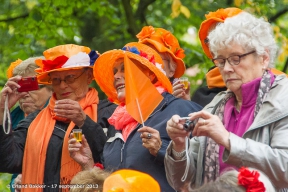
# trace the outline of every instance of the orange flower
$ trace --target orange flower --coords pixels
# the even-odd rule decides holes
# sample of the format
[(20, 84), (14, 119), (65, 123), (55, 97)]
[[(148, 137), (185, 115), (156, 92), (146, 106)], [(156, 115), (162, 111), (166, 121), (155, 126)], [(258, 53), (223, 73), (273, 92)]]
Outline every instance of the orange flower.
[(151, 36), (155, 31), (153, 26), (146, 26), (142, 28), (142, 29), (136, 36), (140, 41), (144, 40), (146, 38), (152, 37)]
[(242, 10), (237, 8), (228, 8), (230, 9), (226, 8), (228, 9), (218, 9), (218, 10), (214, 12), (210, 12), (210, 13), (205, 15), (206, 19), (217, 18), (218, 18), (224, 21), (226, 18), (235, 16), (236, 15), (243, 11)]
[(177, 39), (169, 32), (166, 33), (162, 35), (162, 39), (167, 48), (168, 48), (172, 51), (174, 52), (173, 48), (174, 50), (177, 47), (179, 47), (179, 44)]
[(185, 56), (184, 51), (185, 53), (184, 49), (180, 48), (176, 50), (175, 55), (177, 57), (183, 59)]
[(17, 61), (12, 62), (7, 70), (7, 77), (8, 79), (12, 77), (13, 77), (13, 72), (16, 66), (17, 66), (23, 61), (20, 59), (15, 60)]

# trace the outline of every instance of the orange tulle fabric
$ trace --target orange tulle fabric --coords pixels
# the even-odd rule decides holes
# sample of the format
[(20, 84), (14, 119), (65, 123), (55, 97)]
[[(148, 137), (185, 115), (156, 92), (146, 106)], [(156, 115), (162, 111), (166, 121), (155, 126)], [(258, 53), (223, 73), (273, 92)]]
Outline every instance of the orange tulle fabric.
[[(22, 174), (22, 184), (43, 184), (44, 174), (44, 170), (47, 150), (50, 139), (55, 126), (56, 119), (53, 111), (56, 99), (55, 96), (52, 96), (49, 103), (49, 106), (43, 109), (34, 120), (29, 127), (26, 142), (24, 153), (23, 161)], [(61, 161), (60, 182), (62, 184), (69, 184), (72, 178), (75, 174), (81, 170), (80, 165), (73, 160), (69, 155), (68, 149), (68, 145), (69, 135), (73, 128), (74, 128), (75, 124), (71, 121), (66, 132), (62, 148), (62, 157)], [(93, 120), (97, 123), (97, 107), (99, 102), (98, 93), (95, 89), (90, 89), (84, 98), (83, 98), (78, 102), (86, 114)], [(26, 192), (39, 192), (43, 190), (40, 188), (36, 188), (34, 189), (30, 188), (24, 189), (20, 190)], [(68, 187), (65, 191), (69, 191)]]
[(23, 61), (21, 59), (17, 59), (17, 60), (11, 63), (7, 70), (7, 77), (8, 79), (14, 76), (13, 73), (14, 70), (16, 66), (17, 66)]

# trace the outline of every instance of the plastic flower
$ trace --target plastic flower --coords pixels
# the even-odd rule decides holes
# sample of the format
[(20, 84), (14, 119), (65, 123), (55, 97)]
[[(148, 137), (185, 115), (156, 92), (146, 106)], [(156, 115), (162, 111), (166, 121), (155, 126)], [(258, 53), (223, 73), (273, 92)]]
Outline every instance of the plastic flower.
[(246, 188), (246, 192), (265, 192), (266, 189), (265, 188), (263, 182), (259, 181), (259, 176), (260, 176), (259, 172), (255, 171), (251, 171), (248, 169), (244, 167), (243, 167), (239, 170), (238, 179), (238, 184), (241, 185)]
[(94, 167), (98, 167), (103, 170), (104, 168), (104, 166), (100, 163), (96, 163), (95, 162)]
[(66, 62), (69, 58), (63, 55), (58, 57), (57, 57), (53, 60), (42, 60), (43, 66), (43, 71), (49, 71), (55, 69), (61, 68)]
[(93, 66), (96, 60), (100, 55), (99, 53), (94, 50), (93, 50), (89, 53), (90, 61), (90, 66)]
[(182, 59), (185, 57), (184, 51), (185, 53), (184, 49), (180, 48), (178, 48), (175, 53), (175, 56)]
[(167, 47), (174, 52), (174, 49), (177, 47), (179, 47), (179, 44), (177, 39), (169, 32), (166, 33), (162, 35), (162, 39), (164, 43), (166, 46)]
[(145, 39), (145, 38), (149, 38), (154, 32), (155, 34), (155, 30), (153, 26), (146, 26), (142, 28), (142, 30), (135, 36), (141, 41)]

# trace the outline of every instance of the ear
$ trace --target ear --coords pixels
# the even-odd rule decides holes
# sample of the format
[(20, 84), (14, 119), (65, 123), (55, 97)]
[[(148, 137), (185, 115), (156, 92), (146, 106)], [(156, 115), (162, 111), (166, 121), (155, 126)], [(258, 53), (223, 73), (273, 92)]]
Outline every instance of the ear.
[(87, 70), (87, 81), (88, 85), (91, 84), (92, 80), (94, 79), (93, 72), (91, 68), (90, 68), (88, 69)]
[(269, 65), (270, 61), (270, 57), (268, 49), (267, 51), (266, 49), (264, 55), (262, 55), (263, 63), (263, 68), (267, 69)]

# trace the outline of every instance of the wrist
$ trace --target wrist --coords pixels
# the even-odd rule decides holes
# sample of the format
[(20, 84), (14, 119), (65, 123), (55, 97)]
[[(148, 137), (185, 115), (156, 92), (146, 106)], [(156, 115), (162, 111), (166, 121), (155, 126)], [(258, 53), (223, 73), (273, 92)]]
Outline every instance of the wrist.
[(175, 143), (173, 140), (172, 142), (172, 149), (173, 149), (177, 152), (183, 152), (181, 151), (185, 150), (185, 143)]

